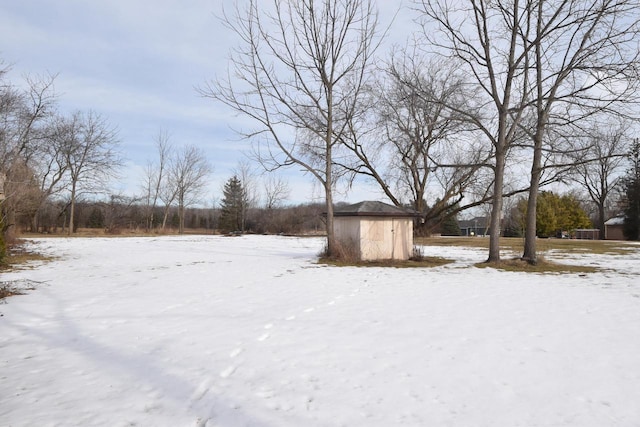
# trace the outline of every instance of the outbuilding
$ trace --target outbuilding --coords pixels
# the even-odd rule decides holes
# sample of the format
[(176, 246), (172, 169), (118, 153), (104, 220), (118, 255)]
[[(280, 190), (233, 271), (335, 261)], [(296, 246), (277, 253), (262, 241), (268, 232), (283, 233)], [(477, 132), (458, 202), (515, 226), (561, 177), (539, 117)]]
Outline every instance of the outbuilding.
[(625, 240), (624, 231), (623, 233), (624, 223), (624, 217), (615, 217), (610, 219), (605, 222), (605, 240)]
[(376, 201), (365, 201), (355, 204), (336, 207), (334, 211), (334, 231), (337, 242), (360, 259), (364, 261), (383, 260), (407, 260), (411, 257), (413, 250), (413, 221), (418, 216), (417, 212), (404, 209)]

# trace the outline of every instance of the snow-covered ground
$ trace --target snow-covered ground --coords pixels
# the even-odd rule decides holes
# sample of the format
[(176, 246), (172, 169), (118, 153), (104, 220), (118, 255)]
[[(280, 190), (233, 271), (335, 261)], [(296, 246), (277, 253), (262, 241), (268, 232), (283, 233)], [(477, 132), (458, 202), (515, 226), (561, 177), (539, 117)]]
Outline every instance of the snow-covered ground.
[(35, 284), (35, 288), (0, 305), (0, 426), (219, 426), (297, 427), (302, 426), (563, 426), (640, 426), (640, 250), (624, 256), (580, 255), (569, 260), (613, 269), (593, 274), (538, 275), (473, 268), (472, 263), (486, 259), (486, 251), (452, 247), (425, 247), (425, 254), (455, 258), (457, 263), (432, 269), (343, 268), (318, 265), (314, 262), (324, 242), (320, 239), (261, 236), (236, 237), (194, 236), (189, 237), (34, 239), (31, 244), (39, 251), (60, 257), (52, 262), (1, 275), (4, 282)]

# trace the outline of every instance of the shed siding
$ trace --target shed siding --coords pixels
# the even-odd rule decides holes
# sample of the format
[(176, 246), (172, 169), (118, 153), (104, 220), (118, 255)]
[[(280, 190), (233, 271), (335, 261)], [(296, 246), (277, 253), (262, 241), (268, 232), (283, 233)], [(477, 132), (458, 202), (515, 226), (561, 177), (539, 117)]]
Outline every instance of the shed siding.
[(372, 218), (362, 218), (360, 221), (360, 251), (362, 260), (376, 260), (383, 259), (406, 260), (411, 256), (413, 244), (413, 221), (409, 218)]
[(393, 223), (394, 233), (393, 235), (394, 241), (393, 259), (406, 260), (411, 257), (413, 249), (413, 221), (409, 218), (403, 218), (399, 219), (394, 219), (394, 225)]
[(620, 224), (615, 224), (611, 225), (605, 225), (605, 239), (610, 240), (626, 240), (623, 231), (623, 226)]
[(357, 255), (361, 257), (360, 242), (360, 220), (356, 217), (336, 217), (334, 220), (334, 233), (339, 243), (346, 248), (353, 248), (356, 252)]
[(391, 259), (391, 233), (392, 223), (390, 219), (382, 218), (363, 218), (360, 223), (360, 237), (361, 259), (365, 260)]

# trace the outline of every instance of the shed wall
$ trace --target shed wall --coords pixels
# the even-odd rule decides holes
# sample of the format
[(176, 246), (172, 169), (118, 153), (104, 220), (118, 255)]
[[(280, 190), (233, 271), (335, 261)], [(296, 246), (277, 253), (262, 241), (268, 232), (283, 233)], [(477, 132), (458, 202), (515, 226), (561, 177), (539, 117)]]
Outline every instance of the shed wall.
[(345, 248), (353, 248), (357, 256), (361, 259), (360, 238), (360, 221), (358, 217), (334, 217), (334, 231), (337, 241)]
[(361, 219), (360, 243), (361, 251), (361, 259), (366, 260), (392, 259), (399, 260), (406, 260), (410, 257), (413, 245), (413, 222), (411, 218), (379, 218), (371, 217)]
[(367, 261), (387, 259), (402, 260), (407, 260), (411, 255), (413, 247), (413, 218), (373, 217), (358, 216), (348, 217), (334, 217), (334, 230), (336, 238), (345, 248), (352, 248), (359, 259)]
[(613, 224), (611, 225), (605, 225), (605, 239), (610, 240), (625, 240), (625, 237), (623, 231), (623, 226), (620, 224)]

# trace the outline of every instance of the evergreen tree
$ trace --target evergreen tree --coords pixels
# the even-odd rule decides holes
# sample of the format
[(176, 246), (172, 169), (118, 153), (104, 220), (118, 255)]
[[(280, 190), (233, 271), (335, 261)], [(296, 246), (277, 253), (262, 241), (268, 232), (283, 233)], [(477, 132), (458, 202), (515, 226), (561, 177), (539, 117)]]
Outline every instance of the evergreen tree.
[(630, 240), (640, 240), (640, 142), (636, 139), (634, 142), (630, 155), (632, 166), (625, 180), (625, 203), (623, 231), (625, 237)]
[(459, 236), (462, 234), (457, 220), (457, 215), (453, 214), (454, 215), (448, 215), (444, 220), (441, 227), (441, 234), (444, 236)]
[(222, 232), (228, 232), (239, 231), (244, 232), (244, 218), (246, 203), (245, 191), (239, 178), (235, 175), (227, 181), (224, 186), (223, 193), (224, 197), (221, 204), (221, 214), (219, 222), (219, 227)]
[(102, 211), (99, 207), (94, 207), (91, 212), (88, 219), (87, 224), (88, 228), (105, 228), (105, 220), (104, 215)]
[[(588, 216), (581, 206), (579, 201), (572, 194), (560, 196), (550, 191), (541, 191), (537, 199), (536, 222), (537, 237), (551, 237), (558, 236), (561, 232), (584, 228), (590, 228), (592, 225)], [(522, 199), (518, 204), (518, 208), (525, 216), (527, 207), (526, 199)]]

